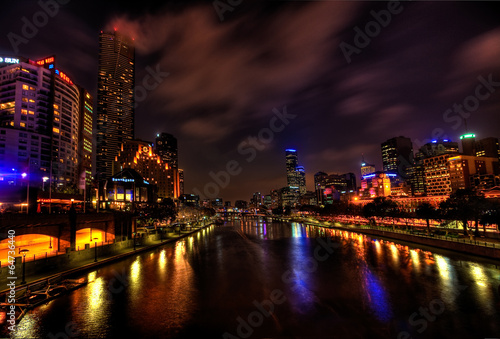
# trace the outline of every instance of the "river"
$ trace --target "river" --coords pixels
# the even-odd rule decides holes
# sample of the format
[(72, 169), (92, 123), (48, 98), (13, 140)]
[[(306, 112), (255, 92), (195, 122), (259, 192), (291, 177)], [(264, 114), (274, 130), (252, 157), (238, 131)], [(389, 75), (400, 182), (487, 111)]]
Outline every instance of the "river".
[(418, 245), (402, 244), (354, 233), (293, 223), (274, 223), (265, 219), (245, 221), (235, 220), (220, 226), (211, 226), (195, 234), (145, 253), (138, 254), (85, 274), (89, 280), (88, 285), (33, 310), (21, 320), (16, 338), (306, 338), (500, 338), (500, 269), (495, 262), (441, 250), (421, 250)]

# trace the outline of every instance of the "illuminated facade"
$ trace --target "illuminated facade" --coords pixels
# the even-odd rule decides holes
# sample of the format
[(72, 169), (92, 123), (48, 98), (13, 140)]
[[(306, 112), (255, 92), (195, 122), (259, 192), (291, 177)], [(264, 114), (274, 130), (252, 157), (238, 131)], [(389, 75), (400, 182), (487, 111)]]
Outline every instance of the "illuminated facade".
[(388, 140), (381, 144), (383, 168), (384, 172), (398, 174), (398, 178), (406, 178), (408, 169), (413, 163), (413, 152), (411, 139), (401, 136), (399, 136)]
[(373, 173), (376, 171), (375, 167), (376, 166), (372, 164), (368, 164), (363, 161), (361, 164), (360, 172), (362, 177), (366, 175), (368, 175)]
[(80, 158), (81, 160), (79, 164), (79, 185), (81, 189), (83, 189), (90, 186), (92, 182), (92, 159), (93, 147), (92, 143), (93, 137), (93, 99), (89, 92), (82, 88), (80, 90), (80, 99), (79, 144)]
[(175, 199), (179, 197), (179, 183), (178, 170), (169, 166), (168, 164), (164, 163), (160, 156), (154, 153), (152, 145), (147, 142), (139, 140), (131, 140), (121, 145), (121, 149), (116, 158), (115, 168), (122, 169), (129, 168), (133, 169), (143, 176), (146, 181), (157, 186), (157, 192), (158, 198), (171, 198)]
[(283, 200), (287, 204), (291, 206), (295, 206), (298, 202), (299, 195), (306, 193), (306, 178), (305, 171), (304, 167), (298, 165), (298, 159), (297, 150), (289, 148), (285, 150), (286, 165), (287, 183), (289, 189), (284, 194), (287, 198)]
[(157, 154), (161, 157), (163, 161), (173, 168), (178, 168), (178, 154), (177, 139), (173, 135), (166, 133), (161, 133), (157, 135), (155, 142), (155, 150)]
[(179, 183), (179, 195), (185, 194), (184, 193), (184, 170), (182, 169), (178, 169)]
[(450, 178), (450, 174), (448, 166), (448, 159), (452, 156), (449, 154), (443, 154), (433, 157), (427, 158), (423, 160), (425, 176), (426, 191), (428, 196), (443, 195), (449, 195), (452, 191)]
[(112, 167), (123, 143), (134, 138), (134, 108), (135, 104), (134, 97), (135, 53), (133, 41), (115, 31), (116, 32), (101, 32), (99, 36), (98, 86), (97, 93), (97, 126), (96, 173), (101, 179), (110, 177), (119, 170)]
[(361, 182), (361, 186), (359, 195), (365, 198), (386, 197), (391, 196), (391, 182), (390, 177), (397, 175), (393, 173), (376, 172), (363, 176)]
[(445, 154), (458, 154), (459, 149), (457, 142), (453, 142), (448, 139), (435, 139), (421, 147), (415, 155), (414, 166), (409, 171), (411, 189), (412, 195), (417, 196), (426, 195), (426, 189), (424, 159)]
[(101, 188), (102, 192), (99, 194), (104, 198), (100, 200), (101, 208), (108, 209), (132, 210), (134, 205), (139, 205), (155, 202), (156, 198), (155, 190), (155, 186), (146, 181), (138, 172), (130, 168), (125, 168), (106, 180)]
[[(80, 174), (80, 169), (90, 165), (86, 160), (92, 149), (92, 119), (87, 119), (82, 126), (82, 118), (87, 115), (82, 110), (82, 95), (87, 92), (73, 83), (67, 75), (56, 67), (54, 56), (35, 61), (24, 58), (0, 58), (0, 88), (0, 183), (10, 185), (28, 185), (46, 190), (52, 186), (52, 192), (71, 193), (78, 193)], [(92, 98), (88, 97), (86, 103), (92, 108)], [(90, 137), (83, 141), (88, 135), (84, 130), (90, 131)]]

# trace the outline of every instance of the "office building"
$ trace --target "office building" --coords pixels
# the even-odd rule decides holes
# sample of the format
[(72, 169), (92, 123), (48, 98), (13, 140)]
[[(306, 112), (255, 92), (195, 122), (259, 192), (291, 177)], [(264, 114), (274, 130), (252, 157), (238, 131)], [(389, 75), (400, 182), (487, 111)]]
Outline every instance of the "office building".
[(500, 161), (500, 150), (499, 139), (494, 137), (489, 137), (480, 140), (476, 142), (476, 156), (481, 157), (495, 157), (499, 159)]
[(117, 170), (113, 168), (114, 161), (123, 143), (134, 138), (134, 108), (135, 104), (134, 97), (135, 51), (133, 41), (116, 31), (112, 32), (100, 32), (99, 39), (98, 82), (96, 112), (97, 110), (96, 173), (100, 179), (111, 177)]
[(467, 133), (465, 134), (460, 136), (460, 138), (462, 146), (462, 154), (466, 155), (475, 156), (476, 154), (476, 147), (475, 134), (471, 133)]
[(391, 173), (398, 174), (399, 178), (407, 179), (407, 169), (413, 165), (413, 152), (411, 139), (401, 136), (399, 136), (388, 140), (381, 144), (383, 171), (387, 173)]
[(166, 163), (173, 168), (178, 168), (178, 156), (177, 139), (173, 135), (166, 133), (158, 133), (155, 142), (155, 148), (156, 152), (162, 159)]
[(31, 188), (41, 188), (59, 193), (81, 193), (79, 186), (80, 174), (91, 169), (90, 156), (92, 148), (92, 120), (87, 118), (92, 114), (92, 99), (86, 90), (74, 84), (71, 78), (56, 66), (56, 60), (53, 55), (39, 60), (32, 60), (25, 58), (0, 57), (0, 183), (3, 193), (10, 192), (9, 186), (30, 185)]
[(299, 187), (299, 182), (298, 177), (296, 171), (298, 164), (298, 158), (297, 151), (294, 149), (286, 149), (285, 151), (286, 163), (287, 185), (287, 186), (292, 187)]
[(179, 183), (179, 195), (185, 194), (184, 193), (184, 173), (183, 169), (178, 169)]

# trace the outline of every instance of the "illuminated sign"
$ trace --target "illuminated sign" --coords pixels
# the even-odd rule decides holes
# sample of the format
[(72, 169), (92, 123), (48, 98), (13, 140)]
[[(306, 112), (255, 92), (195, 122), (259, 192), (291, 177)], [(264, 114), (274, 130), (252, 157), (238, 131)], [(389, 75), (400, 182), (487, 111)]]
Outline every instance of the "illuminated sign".
[(42, 66), (46, 64), (50, 64), (54, 63), (55, 59), (54, 57), (48, 57), (43, 59), (35, 61), (36, 65)]
[(389, 176), (387, 177), (395, 177), (398, 175), (396, 174), (389, 173), (385, 175)]
[(120, 178), (112, 178), (112, 181), (115, 182), (132, 182), (136, 181), (134, 179)]
[(18, 58), (4, 57), (0, 57), (0, 63), (6, 63), (15, 64), (19, 63), (19, 59)]
[(294, 149), (286, 149), (287, 152), (296, 152), (296, 150)]
[(471, 138), (475, 138), (475, 134), (471, 133), (469, 134), (467, 134), (460, 136), (461, 141), (462, 139)]
[(149, 147), (145, 146), (144, 145), (142, 149), (143, 153), (148, 153), (149, 151)]
[(376, 174), (371, 174), (363, 176), (363, 179), (366, 179), (375, 177)]
[(73, 83), (69, 77), (64, 73), (61, 71), (56, 70), (56, 73), (59, 74), (60, 77), (65, 81), (71, 85), (73, 85)]

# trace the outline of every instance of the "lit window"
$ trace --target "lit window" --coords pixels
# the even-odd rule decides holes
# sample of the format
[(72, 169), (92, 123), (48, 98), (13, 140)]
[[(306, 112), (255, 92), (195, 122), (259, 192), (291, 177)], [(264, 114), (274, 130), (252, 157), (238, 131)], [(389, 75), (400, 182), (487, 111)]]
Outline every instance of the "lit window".
[(26, 109), (23, 109), (22, 108), (21, 113), (26, 115), (27, 114), (27, 110)]
[(22, 88), (24, 89), (22, 90), (28, 90), (29, 88), (29, 86), (24, 84), (23, 84)]
[(59, 133), (59, 129), (54, 127), (53, 130), (54, 133)]
[(22, 127), (26, 127), (26, 123), (24, 122), (20, 122), (20, 126)]

